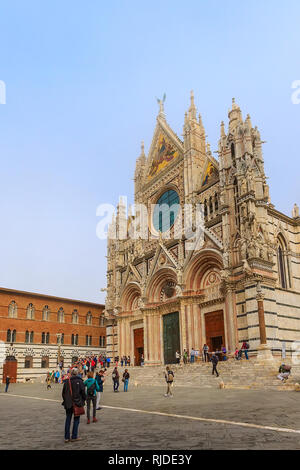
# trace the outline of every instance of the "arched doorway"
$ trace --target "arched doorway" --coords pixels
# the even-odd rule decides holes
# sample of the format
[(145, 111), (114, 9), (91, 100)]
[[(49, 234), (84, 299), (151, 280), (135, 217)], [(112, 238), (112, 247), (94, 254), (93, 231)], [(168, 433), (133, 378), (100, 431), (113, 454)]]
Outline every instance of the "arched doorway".
[(15, 357), (16, 356), (7, 356), (3, 365), (3, 383), (7, 382), (6, 381), (6, 377), (9, 376), (10, 378), (10, 382), (12, 383), (16, 383), (17, 381), (17, 361)]

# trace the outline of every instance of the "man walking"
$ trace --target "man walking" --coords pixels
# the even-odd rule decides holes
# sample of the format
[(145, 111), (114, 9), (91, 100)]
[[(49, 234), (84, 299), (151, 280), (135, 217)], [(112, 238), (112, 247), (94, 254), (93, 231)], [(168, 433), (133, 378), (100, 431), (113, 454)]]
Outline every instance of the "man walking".
[(216, 368), (219, 360), (217, 355), (214, 352), (211, 358), (211, 361), (213, 365), (212, 374), (213, 376), (214, 374), (215, 371), (218, 378), (219, 376), (219, 374)]
[(165, 395), (165, 397), (173, 397), (173, 395), (171, 389), (171, 388), (173, 384), (174, 378), (174, 374), (172, 370), (171, 370), (167, 365), (165, 374), (165, 378), (167, 385), (167, 391)]

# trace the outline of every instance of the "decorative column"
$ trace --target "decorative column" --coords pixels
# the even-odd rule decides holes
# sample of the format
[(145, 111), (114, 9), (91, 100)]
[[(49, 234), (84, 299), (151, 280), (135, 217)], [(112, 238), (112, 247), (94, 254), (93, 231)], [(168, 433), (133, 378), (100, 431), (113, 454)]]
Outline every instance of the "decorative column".
[(265, 323), (264, 306), (264, 295), (261, 289), (260, 281), (257, 284), (257, 293), (256, 298), (258, 306), (258, 318), (259, 322), (260, 340), (260, 345), (258, 348), (258, 352), (256, 361), (260, 363), (269, 363), (274, 361), (270, 346), (267, 343), (266, 327)]

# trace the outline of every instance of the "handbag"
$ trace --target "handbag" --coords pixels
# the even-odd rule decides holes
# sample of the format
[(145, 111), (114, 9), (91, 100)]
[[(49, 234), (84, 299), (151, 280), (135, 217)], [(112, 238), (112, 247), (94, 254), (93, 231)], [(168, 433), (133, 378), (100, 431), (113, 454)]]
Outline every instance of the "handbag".
[[(85, 414), (85, 410), (83, 406), (80, 407), (73, 402), (73, 397), (72, 399), (73, 405), (73, 409), (74, 417), (77, 417)], [(71, 397), (73, 396), (72, 393), (72, 389), (70, 379), (69, 380), (69, 385), (70, 389)]]

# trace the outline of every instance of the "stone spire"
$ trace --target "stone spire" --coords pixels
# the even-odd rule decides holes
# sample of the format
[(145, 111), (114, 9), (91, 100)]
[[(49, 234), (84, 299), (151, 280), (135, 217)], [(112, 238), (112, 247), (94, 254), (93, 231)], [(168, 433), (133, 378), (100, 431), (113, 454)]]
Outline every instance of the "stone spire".
[(231, 132), (236, 128), (238, 124), (243, 122), (242, 119), (242, 114), (240, 109), (238, 105), (236, 104), (235, 99), (236, 98), (232, 98), (232, 108), (233, 109), (229, 110), (228, 116), (229, 120), (229, 131)]
[(190, 100), (191, 102), (189, 110), (189, 118), (195, 120), (197, 120), (196, 113), (197, 115), (196, 105), (195, 107), (194, 98), (194, 93), (192, 89), (191, 91)]

